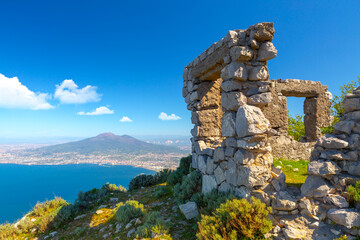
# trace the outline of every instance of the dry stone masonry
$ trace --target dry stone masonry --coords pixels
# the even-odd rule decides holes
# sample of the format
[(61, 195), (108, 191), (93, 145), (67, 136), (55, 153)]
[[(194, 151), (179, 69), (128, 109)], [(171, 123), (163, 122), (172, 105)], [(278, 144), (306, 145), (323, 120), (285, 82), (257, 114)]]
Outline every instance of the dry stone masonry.
[[(320, 127), (330, 126), (331, 94), (326, 87), (319, 82), (291, 79), (269, 80), (269, 71), (266, 63), (277, 56), (277, 51), (272, 42), (275, 31), (272, 23), (260, 23), (243, 30), (229, 31), (225, 37), (212, 45), (185, 67), (183, 75), (184, 82), (183, 93), (194, 127), (191, 131), (192, 136), (192, 166), (203, 174), (202, 192), (207, 193), (214, 189), (232, 192), (240, 197), (256, 196), (272, 207), (276, 216), (301, 216), (311, 219), (304, 221), (308, 226), (326, 218), (343, 226), (345, 218), (346, 227), (360, 226), (360, 216), (356, 210), (350, 210), (342, 193), (346, 185), (355, 181), (360, 175), (360, 165), (358, 161), (358, 154), (360, 150), (360, 94), (356, 91), (345, 99), (345, 116), (335, 127), (334, 136), (321, 137)], [(285, 177), (281, 170), (273, 167), (273, 154), (293, 159), (312, 157), (308, 170), (310, 175), (300, 191), (286, 186)], [(305, 97), (304, 108), (305, 135), (301, 143), (287, 137), (288, 121), (286, 97)], [(282, 228), (281, 234), (286, 238), (303, 239), (308, 232), (295, 227), (293, 222), (274, 218)], [(318, 231), (314, 236), (321, 236)], [(311, 152), (315, 144), (315, 150)]]

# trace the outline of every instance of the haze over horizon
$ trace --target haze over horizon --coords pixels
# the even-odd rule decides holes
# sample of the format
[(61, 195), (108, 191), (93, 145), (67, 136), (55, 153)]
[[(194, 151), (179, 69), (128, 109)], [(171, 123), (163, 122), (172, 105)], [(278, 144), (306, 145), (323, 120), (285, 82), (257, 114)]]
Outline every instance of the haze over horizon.
[[(133, 136), (172, 135), (189, 136), (191, 127), (190, 115), (181, 93), (183, 81), (182, 74), (184, 66), (232, 29), (244, 29), (259, 22), (274, 22), (276, 34), (273, 41), (279, 55), (268, 63), (270, 79), (287, 78), (321, 81), (335, 95), (339, 95), (339, 85), (357, 80), (360, 67), (360, 45), (355, 43), (360, 37), (360, 29), (352, 27), (360, 18), (360, 3), (356, 1), (337, 2), (315, 1), (258, 1), (252, 2), (230, 1), (220, 4), (214, 1), (183, 1), (179, 2), (159, 1), (120, 2), (116, 1), (49, 1), (41, 0), (34, 2), (16, 0), (1, 3), (0, 24), (3, 36), (0, 40), (0, 139), (28, 139), (85, 138), (108, 132)], [(288, 108), (292, 114), (302, 114), (302, 99), (289, 99)]]

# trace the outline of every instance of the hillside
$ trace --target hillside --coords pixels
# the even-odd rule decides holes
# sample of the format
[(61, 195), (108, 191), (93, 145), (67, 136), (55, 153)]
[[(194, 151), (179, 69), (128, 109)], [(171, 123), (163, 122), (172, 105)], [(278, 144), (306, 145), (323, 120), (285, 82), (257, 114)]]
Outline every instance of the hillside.
[(135, 154), (158, 153), (178, 153), (183, 152), (176, 147), (161, 145), (153, 144), (142, 141), (130, 136), (126, 135), (119, 136), (112, 133), (102, 133), (97, 136), (78, 141), (55, 145), (43, 147), (27, 151), (34, 154), (38, 154), (43, 156), (47, 155), (69, 153), (74, 153), (88, 155), (107, 155), (124, 153), (127, 154)]

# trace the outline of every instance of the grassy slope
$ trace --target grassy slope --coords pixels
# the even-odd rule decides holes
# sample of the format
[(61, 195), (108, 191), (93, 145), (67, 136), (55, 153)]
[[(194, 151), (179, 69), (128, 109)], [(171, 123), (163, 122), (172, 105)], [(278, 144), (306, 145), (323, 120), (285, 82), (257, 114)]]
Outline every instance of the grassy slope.
[(307, 170), (307, 166), (310, 162), (311, 161), (300, 160), (296, 161), (292, 160), (287, 160), (285, 159), (282, 158), (278, 159), (274, 159), (274, 166), (276, 167), (280, 166), (286, 177), (286, 183), (289, 185), (294, 185), (299, 187), (305, 182), (307, 175), (308, 177)]

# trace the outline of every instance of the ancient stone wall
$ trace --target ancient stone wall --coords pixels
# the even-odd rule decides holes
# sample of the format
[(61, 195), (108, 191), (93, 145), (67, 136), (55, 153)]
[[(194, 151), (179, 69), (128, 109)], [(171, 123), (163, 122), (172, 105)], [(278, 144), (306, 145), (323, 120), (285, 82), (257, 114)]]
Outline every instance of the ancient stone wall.
[[(288, 122), (286, 96), (299, 96), (307, 98), (304, 104), (305, 113), (306, 133), (305, 140), (314, 141), (320, 136), (319, 128), (330, 123), (330, 105), (327, 87), (322, 85), (318, 82), (289, 79), (283, 80), (269, 80), (267, 61), (276, 57), (277, 51), (272, 42), (275, 31), (272, 23), (260, 23), (250, 27), (246, 30), (239, 30), (229, 31), (225, 37), (210, 47), (186, 66), (183, 74), (184, 84), (183, 93), (188, 109), (192, 112), (191, 117), (194, 127), (191, 131), (193, 147), (192, 152), (193, 159), (192, 166), (204, 174), (203, 187), (203, 193), (215, 188), (225, 191), (229, 190), (247, 195), (251, 190), (267, 185), (272, 179), (272, 165), (273, 159), (269, 138), (276, 142), (277, 138), (287, 134)], [(293, 148), (304, 148), (308, 157), (310, 155), (309, 144), (296, 143)]]
[[(229, 31), (227, 35), (200, 55), (185, 68), (183, 77), (184, 81), (183, 93), (188, 109), (192, 112), (191, 119), (194, 126), (192, 130), (192, 166), (203, 174), (202, 192), (206, 193), (214, 189), (221, 191), (230, 191), (240, 197), (256, 196), (273, 208), (273, 221), (278, 225), (273, 231), (273, 236), (288, 239), (329, 239), (342, 231), (353, 235), (360, 234), (358, 229), (352, 227), (360, 227), (360, 214), (358, 209), (350, 209), (346, 199), (346, 186), (360, 179), (360, 89), (356, 89), (353, 94), (347, 95), (344, 101), (345, 115), (334, 127), (334, 134), (321, 137), (320, 128), (330, 125), (331, 94), (327, 91), (327, 87), (318, 82), (291, 79), (281, 80), (269, 80), (267, 61), (276, 57), (277, 53), (272, 41), (275, 32), (272, 23), (260, 23), (243, 30)], [(307, 158), (311, 155), (311, 162), (308, 167), (309, 176), (300, 189), (285, 186), (285, 176), (281, 170), (273, 167), (273, 154), (283, 154), (288, 159)], [(305, 129), (306, 133), (302, 143), (296, 141), (287, 136), (288, 121), (286, 100), (288, 96), (304, 97)], [(325, 219), (337, 223), (342, 229), (335, 230), (333, 225), (317, 222)], [(310, 152), (315, 144), (315, 151)]]

